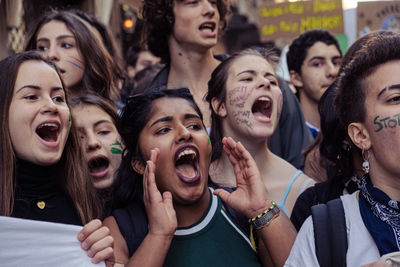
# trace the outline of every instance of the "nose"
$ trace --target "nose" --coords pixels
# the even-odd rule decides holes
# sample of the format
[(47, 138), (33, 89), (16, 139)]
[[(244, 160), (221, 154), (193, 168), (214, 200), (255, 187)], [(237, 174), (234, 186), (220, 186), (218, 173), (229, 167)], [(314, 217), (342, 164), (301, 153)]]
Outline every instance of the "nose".
[(205, 16), (213, 17), (214, 16), (216, 11), (216, 7), (208, 0), (204, 0), (203, 3), (202, 15), (203, 14)]
[(98, 139), (95, 135), (94, 133), (88, 132), (90, 133), (86, 133), (85, 140), (86, 138), (86, 151), (90, 152), (98, 149), (101, 147), (101, 144)]
[(57, 114), (58, 112), (58, 108), (56, 104), (53, 101), (49, 95), (48, 97), (43, 99), (41, 105), (42, 103), (41, 109), (41, 113), (46, 113)]
[(177, 129), (177, 131), (175, 141), (177, 144), (180, 143), (187, 142), (192, 140), (192, 136), (190, 130), (183, 125), (179, 125)]
[(270, 84), (271, 86), (269, 79), (268, 79), (264, 77), (260, 77), (260, 78), (257, 84), (256, 88), (259, 89), (270, 89)]
[(60, 59), (58, 49), (54, 46), (50, 46), (45, 52), (45, 56), (49, 59), (53, 61), (58, 61)]
[(335, 79), (338, 76), (339, 66), (336, 65), (331, 62), (328, 64), (327, 65), (327, 77)]

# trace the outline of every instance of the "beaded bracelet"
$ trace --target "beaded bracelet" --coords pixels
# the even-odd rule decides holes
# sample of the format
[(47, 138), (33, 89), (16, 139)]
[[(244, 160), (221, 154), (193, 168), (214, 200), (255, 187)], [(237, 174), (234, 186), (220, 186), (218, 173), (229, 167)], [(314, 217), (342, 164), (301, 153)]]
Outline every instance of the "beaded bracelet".
[(253, 218), (249, 219), (249, 223), (251, 223), (254, 227), (256, 229), (261, 229), (268, 225), (272, 220), (278, 217), (280, 212), (280, 208), (278, 207), (274, 201), (271, 202), (272, 206), (257, 216)]

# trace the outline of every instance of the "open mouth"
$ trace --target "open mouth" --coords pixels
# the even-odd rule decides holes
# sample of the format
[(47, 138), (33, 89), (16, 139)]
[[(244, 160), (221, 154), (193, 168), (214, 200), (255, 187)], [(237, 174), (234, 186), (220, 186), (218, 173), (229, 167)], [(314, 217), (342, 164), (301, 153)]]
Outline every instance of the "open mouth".
[(90, 175), (96, 177), (101, 177), (105, 176), (108, 172), (108, 168), (110, 163), (108, 158), (107, 158), (103, 156), (97, 156), (99, 157), (95, 157), (89, 160), (88, 165)]
[(199, 30), (207, 30), (211, 32), (213, 32), (215, 30), (216, 24), (213, 22), (208, 22), (201, 24), (199, 28)]
[(252, 112), (255, 118), (261, 120), (267, 120), (271, 118), (272, 110), (272, 101), (269, 97), (263, 96), (262, 96), (257, 99), (256, 100), (252, 107)]
[(43, 140), (47, 142), (56, 142), (57, 140), (60, 127), (59, 123), (47, 122), (39, 125), (36, 129), (36, 134)]
[(199, 161), (198, 152), (196, 148), (192, 146), (183, 146), (176, 152), (175, 157), (175, 167), (177, 175), (183, 182), (188, 183), (193, 183), (199, 180), (200, 176), (199, 169)]

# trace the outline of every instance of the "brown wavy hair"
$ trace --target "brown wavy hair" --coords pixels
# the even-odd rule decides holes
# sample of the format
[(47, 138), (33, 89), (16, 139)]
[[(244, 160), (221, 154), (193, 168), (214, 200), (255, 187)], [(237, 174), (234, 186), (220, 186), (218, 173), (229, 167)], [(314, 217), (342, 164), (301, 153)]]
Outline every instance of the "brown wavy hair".
[(85, 63), (85, 68), (83, 77), (81, 83), (69, 90), (75, 91), (79, 94), (84, 94), (88, 92), (96, 94), (114, 101), (118, 100), (119, 96), (118, 83), (118, 75), (114, 73), (113, 68), (115, 62), (106, 48), (102, 40), (95, 34), (96, 29), (86, 21), (70, 11), (60, 10), (51, 10), (42, 16), (28, 34), (25, 51), (32, 50), (37, 50), (36, 42), (38, 33), (44, 25), (54, 20), (65, 23), (66, 27), (72, 32), (75, 38), (78, 50), (82, 56)]

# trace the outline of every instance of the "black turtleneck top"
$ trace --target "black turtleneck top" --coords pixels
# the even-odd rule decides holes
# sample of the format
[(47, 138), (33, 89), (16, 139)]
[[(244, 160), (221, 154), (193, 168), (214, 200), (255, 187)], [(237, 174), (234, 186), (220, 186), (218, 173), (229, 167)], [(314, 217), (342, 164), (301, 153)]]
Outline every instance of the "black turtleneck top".
[(63, 169), (60, 163), (49, 166), (40, 166), (24, 160), (17, 159), (16, 170), (16, 184), (14, 206), (13, 212), (11, 216), (19, 218), (69, 224), (82, 225), (81, 219), (77, 212), (72, 200), (59, 184), (60, 180), (59, 171)]

